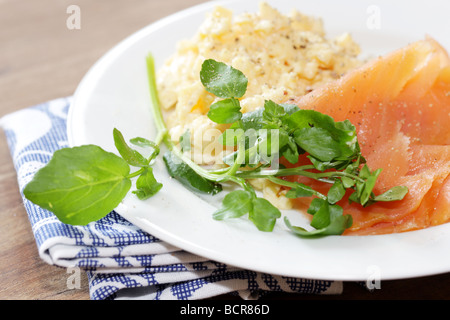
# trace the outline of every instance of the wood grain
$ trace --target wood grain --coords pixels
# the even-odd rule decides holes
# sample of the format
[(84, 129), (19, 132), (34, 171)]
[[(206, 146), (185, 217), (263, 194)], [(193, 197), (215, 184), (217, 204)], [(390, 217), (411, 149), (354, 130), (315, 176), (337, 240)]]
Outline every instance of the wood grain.
[[(84, 0), (71, 1), (63, 0), (0, 0), (0, 117), (8, 113), (52, 99), (73, 94), (79, 82), (95, 61), (118, 42), (134, 32), (154, 21), (182, 9), (205, 1), (203, 0)], [(80, 300), (89, 300), (89, 290), (86, 276), (82, 273), (81, 287), (77, 289), (69, 289), (67, 285), (69, 275), (65, 269), (47, 264), (39, 256), (28, 218), (23, 206), (17, 184), (17, 179), (3, 132), (0, 132), (0, 141), (0, 300), (61, 300), (65, 299)], [(273, 293), (268, 295), (265, 299), (299, 300), (316, 299), (330, 300), (343, 299), (450, 299), (450, 273), (431, 277), (383, 282), (381, 289), (370, 292), (356, 283), (345, 283), (343, 295), (336, 296), (315, 296)], [(81, 9), (81, 30), (70, 30), (66, 27), (67, 7), (72, 4), (77, 4)], [(213, 299), (237, 299), (232, 296), (224, 295)]]

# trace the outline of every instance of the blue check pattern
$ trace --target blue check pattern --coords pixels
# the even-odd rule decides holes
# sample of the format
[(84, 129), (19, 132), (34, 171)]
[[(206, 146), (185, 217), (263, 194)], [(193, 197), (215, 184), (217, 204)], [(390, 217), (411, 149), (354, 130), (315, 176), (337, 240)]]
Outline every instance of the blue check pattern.
[[(342, 283), (338, 281), (330, 281), (290, 278), (266, 274), (234, 268), (184, 251), (160, 240), (135, 226), (113, 211), (102, 219), (86, 226), (72, 226), (61, 223), (52, 213), (37, 206), (23, 198), (24, 205), (33, 231), (40, 257), (49, 264), (65, 268), (79, 267), (88, 274), (91, 300), (125, 299), (176, 300), (204, 299), (223, 294), (235, 294), (245, 299), (256, 299), (271, 291), (312, 294), (338, 294), (342, 292)], [(36, 171), (45, 165), (50, 159), (55, 151), (68, 146), (66, 128), (67, 116), (71, 101), (71, 97), (53, 100), (6, 115), (0, 121), (5, 134), (16, 171), (20, 192), (32, 178)]]

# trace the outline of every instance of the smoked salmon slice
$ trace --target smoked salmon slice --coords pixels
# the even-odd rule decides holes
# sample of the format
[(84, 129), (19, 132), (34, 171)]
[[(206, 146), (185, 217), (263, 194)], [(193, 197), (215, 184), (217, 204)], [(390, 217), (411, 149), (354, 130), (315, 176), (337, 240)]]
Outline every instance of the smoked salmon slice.
[[(374, 194), (380, 194), (392, 187), (399, 185), (407, 186), (410, 190), (403, 200), (391, 202), (378, 203), (365, 207), (349, 202), (347, 197), (339, 202), (345, 213), (353, 216), (353, 226), (345, 231), (344, 235), (363, 235), (384, 234), (417, 230), (450, 222), (450, 59), (444, 48), (432, 38), (427, 38), (408, 45), (371, 61), (336, 80), (292, 101), (302, 109), (312, 109), (330, 115), (336, 121), (350, 120), (356, 127), (362, 154), (366, 158), (368, 166), (373, 169), (383, 168), (374, 190)], [(312, 186), (318, 190), (325, 190), (329, 187), (324, 183), (313, 181), (304, 177), (286, 177)], [(307, 205), (311, 199), (298, 198), (299, 205)]]

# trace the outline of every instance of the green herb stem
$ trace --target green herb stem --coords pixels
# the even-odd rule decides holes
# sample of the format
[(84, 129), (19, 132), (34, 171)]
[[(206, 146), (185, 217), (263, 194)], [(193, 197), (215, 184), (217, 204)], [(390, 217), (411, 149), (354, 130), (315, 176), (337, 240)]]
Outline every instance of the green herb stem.
[[(316, 173), (302, 170), (298, 175), (303, 175), (301, 176), (309, 177), (314, 179), (323, 181), (323, 179), (341, 177), (347, 177), (355, 180), (364, 184), (365, 180), (355, 175), (345, 172), (336, 171), (322, 172)], [(332, 184), (335, 181), (329, 180)]]
[(130, 179), (138, 176), (143, 173), (146, 169), (147, 168), (140, 168), (140, 169), (134, 172), (133, 172), (126, 176), (126, 177)]
[(306, 174), (310, 174), (305, 170), (315, 169), (313, 165), (305, 165), (294, 168), (278, 169), (274, 170), (269, 169), (256, 171), (240, 171), (236, 172), (237, 176), (245, 179), (264, 178), (271, 176), (279, 176), (298, 175), (302, 175), (303, 172), (307, 172)]
[[(154, 57), (150, 53), (147, 57), (147, 69), (149, 85), (150, 98), (151, 110), (153, 113), (154, 119), (158, 132), (167, 132), (167, 130), (163, 117), (161, 109), (159, 105), (159, 101), (157, 89), (156, 78), (155, 74)], [(166, 142), (166, 135), (163, 136), (164, 140)]]
[(352, 174), (345, 172), (336, 171), (322, 172), (311, 172), (306, 170), (315, 169), (313, 165), (298, 166), (300, 167), (282, 169), (274, 170), (250, 171), (240, 171), (236, 172), (236, 176), (246, 179), (264, 178), (268, 178), (272, 176), (285, 176), (296, 175), (303, 176), (326, 182), (331, 183), (335, 182), (332, 180), (327, 180), (327, 178), (346, 177), (353, 179), (359, 182), (364, 183), (364, 179)]
[[(294, 182), (284, 180), (273, 176), (270, 176), (266, 178), (276, 184), (292, 188), (296, 188), (297, 186), (298, 185)], [(324, 200), (328, 199), (326, 198), (328, 197), (318, 191), (312, 190), (311, 192), (316, 196)]]
[[(225, 171), (223, 173), (217, 174), (212, 173), (195, 163), (188, 157), (183, 154), (175, 145), (168, 134), (168, 130), (166, 126), (160, 106), (156, 84), (156, 80), (154, 62), (153, 56), (150, 53), (147, 57), (147, 68), (150, 91), (150, 105), (158, 132), (156, 142), (163, 141), (167, 148), (201, 176), (209, 180), (216, 182), (232, 181), (244, 187), (246, 184), (244, 180), (233, 175), (237, 170), (240, 162), (236, 161), (235, 165), (229, 168)], [(131, 174), (131, 176), (137, 176), (139, 171)]]

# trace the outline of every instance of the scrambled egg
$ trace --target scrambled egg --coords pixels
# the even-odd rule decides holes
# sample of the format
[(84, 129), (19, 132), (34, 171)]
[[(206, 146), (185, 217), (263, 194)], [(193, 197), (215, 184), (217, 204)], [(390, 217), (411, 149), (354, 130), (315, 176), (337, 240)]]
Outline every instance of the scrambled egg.
[[(184, 40), (179, 43), (176, 51), (158, 71), (157, 82), (160, 100), (166, 116), (166, 120), (172, 139), (176, 142), (188, 129), (193, 137), (194, 161), (204, 164), (219, 164), (225, 151), (217, 151), (224, 148), (214, 139), (227, 127), (213, 123), (206, 115), (210, 106), (216, 98), (205, 90), (199, 78), (199, 74), (203, 61), (210, 58), (226, 63), (243, 72), (248, 78), (247, 92), (241, 99), (242, 112), (248, 112), (262, 107), (265, 100), (272, 100), (278, 103), (284, 102), (293, 97), (298, 97), (331, 80), (338, 78), (343, 74), (361, 63), (358, 57), (360, 49), (349, 34), (344, 34), (334, 39), (327, 39), (321, 19), (305, 15), (295, 10), (286, 16), (266, 3), (261, 2), (257, 13), (245, 13), (234, 17), (232, 12), (222, 7), (218, 7), (209, 14), (193, 38)], [(268, 200), (277, 203), (279, 207), (289, 207), (288, 199), (280, 196), (280, 187), (261, 181), (254, 181), (254, 185), (263, 191)], [(204, 133), (209, 133), (206, 139)]]

